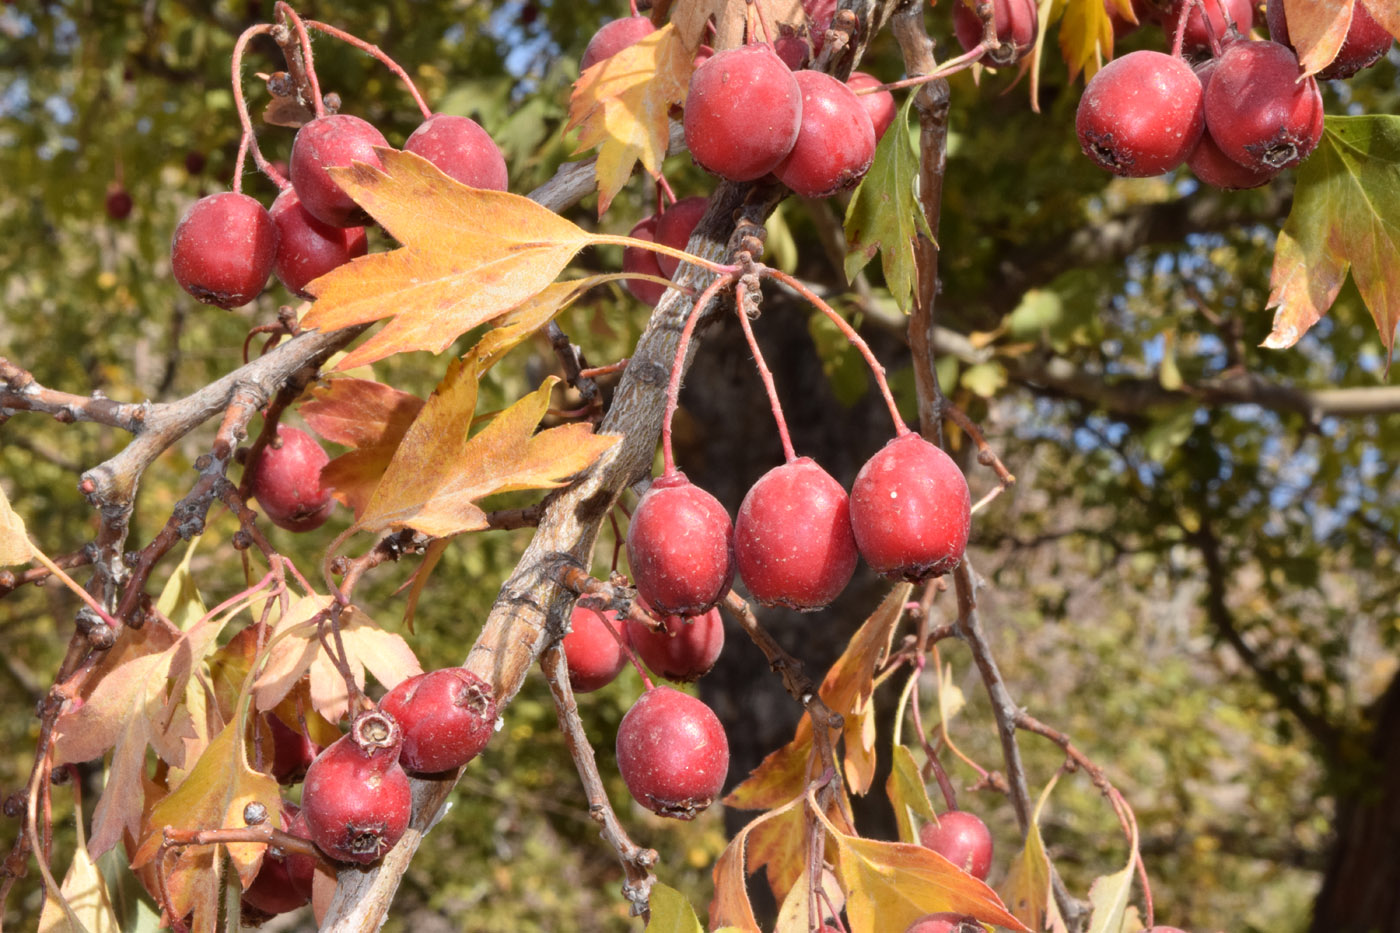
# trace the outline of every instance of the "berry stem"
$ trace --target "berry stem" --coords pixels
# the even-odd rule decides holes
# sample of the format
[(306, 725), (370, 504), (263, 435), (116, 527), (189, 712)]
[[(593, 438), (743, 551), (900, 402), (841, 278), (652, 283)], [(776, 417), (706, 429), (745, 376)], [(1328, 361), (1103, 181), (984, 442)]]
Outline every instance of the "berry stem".
[(425, 120), (431, 117), (433, 113), (426, 103), (409, 75), (395, 60), (376, 45), (371, 44), (353, 35), (328, 24), (309, 19), (306, 24), (312, 28), (345, 42), (377, 59), (394, 73), (406, 87), (413, 98)]
[(1181, 58), (1185, 29), (1189, 14), (1191, 2), (1183, 2), (1180, 7), (1176, 24), (1174, 29), (1171, 53), (1172, 57)]
[(278, 0), (274, 8), (274, 15), (281, 20), (290, 21), (299, 43), (307, 81), (310, 87), (314, 115), (319, 118), (325, 116), (325, 106), (320, 89), (319, 81), (314, 68), (309, 35), (301, 18), (290, 5), (282, 0)]
[(772, 267), (760, 266), (760, 273), (771, 277), (795, 291), (825, 314), (838, 328), (851, 344), (860, 352), (872, 372), (894, 423), (896, 438), (910, 432), (899, 411), (886, 380), (884, 368), (875, 357), (868, 345), (850, 325), (823, 300), (798, 279)]
[(758, 313), (757, 296), (750, 293), (742, 277), (736, 285), (736, 302), (739, 320), (770, 402), (770, 406), (776, 423), (784, 453), (785, 462), (790, 463), (797, 458), (795, 453), (771, 372), (768, 367), (752, 330), (748, 306), (752, 304), (754, 315)]
[(251, 149), (255, 164), (281, 190), (289, 183), (262, 155), (256, 140), (241, 83), (242, 57), (248, 43), (254, 36), (272, 33), (273, 26), (261, 24), (250, 27), (239, 36), (231, 56), (231, 83), (235, 106), (242, 130), (231, 190), (241, 194), (241, 185), (246, 154)]
[(671, 430), (673, 418), (678, 405), (679, 389), (686, 351), (701, 311), (720, 290), (731, 281), (731, 276), (722, 276), (711, 282), (695, 301), (686, 319), (677, 347), (667, 389), (661, 436), (663, 456), (663, 475), (674, 475), (676, 471), (673, 454)]
[(748, 4), (754, 15), (763, 34), (763, 42), (773, 49), (773, 35), (762, 8), (762, 5), (754, 0), (748, 0)]
[(884, 91), (891, 91), (920, 86), (967, 69), (978, 62), (990, 48), (984, 41), (964, 54), (952, 58), (940, 65), (933, 71), (897, 81), (852, 91), (859, 96)]

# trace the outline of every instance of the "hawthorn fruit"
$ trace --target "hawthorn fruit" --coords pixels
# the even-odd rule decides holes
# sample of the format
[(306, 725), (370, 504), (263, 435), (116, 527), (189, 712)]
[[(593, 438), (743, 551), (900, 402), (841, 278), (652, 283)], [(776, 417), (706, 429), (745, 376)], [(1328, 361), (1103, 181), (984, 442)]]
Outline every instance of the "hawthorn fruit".
[(873, 124), (865, 107), (847, 85), (827, 74), (804, 69), (795, 73), (794, 77), (802, 91), (802, 118), (798, 135), (789, 153), (773, 170), (778, 179), (803, 198), (823, 198), (854, 186), (865, 174), (873, 160), (876, 142)]
[[(1033, 47), (1038, 29), (1038, 12), (1035, 0), (993, 0), (993, 24), (1000, 47), (983, 55), (982, 61), (993, 67), (1003, 67), (1016, 63), (1026, 56)], [(958, 2), (953, 5), (952, 17), (955, 35), (964, 52), (969, 52), (981, 43), (984, 31), (982, 21), (967, 3)]]
[(1232, 43), (1215, 62), (1209, 83), (1210, 94), (1204, 96), (1205, 124), (1223, 154), (1242, 165), (1260, 171), (1279, 170), (1299, 163), (1314, 151), (1323, 131), (1323, 104), (1316, 80), (1312, 76), (1300, 82), (1300, 68), (1297, 57), (1289, 48), (1269, 40)]
[(1196, 147), (1206, 124), (1201, 82), (1186, 62), (1163, 53), (1141, 49), (1111, 61), (1089, 80), (1076, 112), (1076, 130), (1084, 153), (1100, 166), (1116, 174), (1129, 177), (1147, 177), (1162, 174), (1184, 163)]
[(938, 817), (936, 822), (926, 823), (919, 829), (919, 839), (923, 846), (943, 856), (963, 870), (981, 880), (985, 880), (990, 869), (993, 847), (991, 836), (986, 824), (977, 816), (966, 811), (951, 810)]
[[(713, 667), (723, 649), (725, 637), (722, 619), (718, 609), (712, 609), (702, 614), (694, 616), (667, 615), (661, 620), (663, 630), (656, 630), (631, 619), (625, 621), (627, 637), (635, 652), (654, 674), (672, 681), (691, 682), (707, 674)], [(643, 610), (654, 617), (659, 616), (640, 596), (637, 601)]]
[[(1345, 38), (1334, 60), (1319, 72), (1317, 76), (1324, 79), (1345, 79), (1374, 64), (1388, 51), (1394, 39), (1370, 13), (1362, 3), (1358, 2), (1353, 7), (1352, 18)], [(1266, 15), (1270, 36), (1273, 41), (1292, 49), (1283, 0), (1267, 0)]]
[(331, 167), (348, 167), (355, 161), (382, 169), (382, 164), (374, 149), (389, 146), (381, 132), (363, 119), (347, 114), (329, 114), (310, 121), (298, 130), (293, 143), (289, 165), (290, 178), (304, 208), (321, 222), (336, 227), (362, 226), (370, 221), (369, 217), (328, 173)]
[(366, 711), (355, 718), (349, 733), (327, 747), (308, 769), (303, 788), (302, 809), (309, 837), (326, 856), (336, 861), (366, 864), (374, 862), (395, 845), (409, 824), (412, 803), (409, 780), (398, 760), (404, 733), (393, 719), (378, 711)]
[[(666, 278), (659, 265), (659, 253), (639, 247), (629, 246), (624, 248), (622, 269), (626, 273), (651, 275)], [(637, 299), (653, 307), (659, 302), (666, 290), (666, 286), (650, 281), (630, 278), (623, 281), (624, 288)], [(636, 224), (628, 234), (635, 239), (655, 242), (657, 222), (655, 216), (649, 216)]]
[(575, 694), (593, 692), (612, 682), (626, 665), (628, 660), (623, 643), (628, 640), (627, 630), (615, 611), (604, 613), (588, 607), (575, 606), (571, 615), (570, 631), (562, 640), (571, 688)]
[(404, 150), (425, 158), (454, 180), (474, 188), (504, 191), (508, 188), (508, 170), (504, 156), (490, 135), (478, 123), (467, 117), (439, 113), (427, 118), (405, 141)]
[(633, 580), (640, 595), (660, 613), (688, 616), (700, 615), (712, 609), (728, 592), (735, 574), (731, 519), (715, 497), (690, 483), (683, 473), (677, 471), (658, 477), (637, 504), (627, 531), (626, 547)]
[(378, 709), (398, 723), (403, 735), (399, 760), (404, 769), (416, 773), (440, 773), (460, 768), (477, 756), (494, 733), (497, 716), (496, 702), (489, 684), (470, 671), (460, 667), (435, 670), (411, 677), (401, 682), (381, 699)]
[(728, 770), (729, 754), (727, 739), (717, 715), (702, 701), (664, 685), (647, 690), (625, 714), (617, 732), (616, 752), (619, 769), (629, 791), (637, 802), (659, 815), (689, 821), (711, 804), (722, 788)]
[[(656, 217), (655, 242), (681, 250), (686, 248), (693, 232), (708, 208), (708, 198), (700, 196), (681, 198)], [(681, 261), (674, 257), (658, 253), (653, 253), (663, 277), (672, 279)]]
[(686, 144), (695, 162), (710, 172), (735, 182), (754, 181), (768, 174), (788, 155), (797, 139), (802, 121), (802, 90), (792, 72), (768, 45), (755, 44), (716, 52), (695, 70), (690, 81), (683, 119)]
[[(873, 93), (857, 94), (858, 99), (871, 119), (877, 142), (882, 139), (886, 130), (896, 117), (897, 110), (893, 94), (887, 90), (881, 90)], [(865, 72), (853, 71), (846, 83), (854, 92), (877, 87), (883, 84), (879, 79)]]
[(256, 459), (248, 464), (248, 489), (272, 523), (283, 529), (296, 532), (310, 531), (321, 526), (334, 510), (335, 502), (330, 493), (320, 482), (321, 469), (329, 462), (329, 457), (316, 440), (300, 429), (278, 424), (276, 439), (263, 448)]
[(647, 16), (630, 16), (612, 21), (603, 25), (590, 40), (581, 58), (579, 67), (581, 72), (629, 47), (654, 32), (655, 27)]
[(233, 192), (221, 192), (201, 198), (189, 207), (175, 228), (171, 248), (171, 268), (174, 276), (183, 289), (201, 302), (231, 309), (247, 304), (262, 292), (273, 269), (278, 243), (277, 229), (268, 211), (253, 197)]
[(313, 297), (305, 288), (310, 282), (357, 257), (367, 253), (367, 237), (364, 227), (341, 228), (322, 223), (304, 209), (294, 188), (288, 187), (282, 191), (274, 201), (270, 212), (278, 232), (274, 269), (278, 278), (289, 291), (306, 300)]

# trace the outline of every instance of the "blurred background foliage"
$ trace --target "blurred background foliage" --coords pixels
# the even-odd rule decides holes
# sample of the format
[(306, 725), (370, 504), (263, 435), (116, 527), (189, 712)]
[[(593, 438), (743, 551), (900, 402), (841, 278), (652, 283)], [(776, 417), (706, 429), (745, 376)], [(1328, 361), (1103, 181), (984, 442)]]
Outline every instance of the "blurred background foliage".
[[(1189, 176), (1112, 181), (1080, 155), (1071, 124), (1078, 95), (1051, 53), (1042, 72), (1039, 115), (1029, 108), (1027, 82), (1007, 73), (955, 77), (944, 215), (939, 376), (947, 393), (974, 416), (1020, 482), (977, 519), (971, 556), (985, 582), (984, 613), (1014, 697), (1104, 765), (1137, 810), (1160, 918), (1194, 930), (1304, 930), (1354, 809), (1387, 798), (1400, 776), (1379, 766), (1371, 724), (1397, 668), (1400, 404), (1342, 416), (1295, 390), (1384, 386), (1382, 345), (1353, 288), (1293, 352), (1261, 352), (1273, 236), (1289, 205), (1291, 178), (1242, 194), (1200, 190)], [(272, 2), (147, 2), (5, 4), (0, 16), (0, 350), (52, 388), (124, 399), (175, 399), (238, 366), (244, 333), (291, 299), (276, 283), (254, 305), (229, 313), (195, 304), (170, 280), (168, 236), (189, 202), (229, 185), (239, 134), (228, 83), (232, 41), (245, 26), (270, 18)], [(406, 876), (388, 930), (611, 930), (628, 928), (615, 860), (597, 838), (540, 678), (533, 677)], [(380, 45), (408, 69), (436, 109), (476, 117), (506, 150), (513, 191), (529, 192), (571, 155), (561, 130), (580, 51), (600, 22), (628, 13), (622, 2), (388, 2), (298, 7)], [(95, 527), (75, 479), (123, 443), (113, 431), (22, 415), (0, 428), (0, 479), (50, 555), (78, 550)], [(15, 791), (28, 773), (37, 722), (28, 714), (60, 660), (74, 606), (59, 587), (23, 588), (4, 599), (0, 789)], [(421, 604), (412, 643), (427, 667), (459, 662), (529, 533), (474, 535), (449, 548)], [(1073, 891), (1121, 865), (1126, 848), (1108, 807), (1082, 775), (1061, 780), (1044, 817), (1047, 843)], [(763, 320), (808, 359), (783, 396), (819, 399), (834, 424), (862, 422), (868, 377), (827, 324), (775, 310)], [(419, 117), (390, 74), (356, 50), (319, 38), (315, 58), (323, 87), (400, 144)], [(663, 859), (658, 874), (704, 909), (726, 826), (717, 811), (690, 825), (668, 824), (629, 804), (623, 818)], [(847, 285), (822, 240), (839, 222), (839, 206), (788, 201), (772, 222), (772, 260), (839, 294)], [(647, 313), (615, 287), (594, 291), (560, 321), (595, 363), (625, 357)], [(144, 545), (185, 491), (212, 424), (174, 448), (145, 475), (131, 541)], [(912, 384), (898, 341), (903, 325), (873, 269), (839, 305), (885, 353), (907, 404)], [(940, 652), (969, 703), (949, 726), (958, 745), (986, 768), (1000, 764), (990, 713), (966, 650), (946, 642)], [(690, 375), (686, 450), (717, 450), (749, 415), (706, 421), (702, 396), (736, 368), (719, 340)], [(1396, 54), (1327, 93), (1328, 112), (1396, 113)], [(212, 517), (194, 568), (209, 605), (241, 587), (228, 516)], [(819, 672), (871, 606), (835, 616), (773, 622)], [(627, 800), (605, 750), (640, 681), (631, 673), (581, 704), (617, 803)], [(707, 693), (733, 728), (783, 741), (794, 711), (714, 699), (726, 683), (723, 663)], [(545, 347), (494, 370), (484, 387), (487, 411), (520, 396), (554, 365)], [(576, 222), (622, 233), (654, 206), (654, 190), (639, 178), (600, 220), (591, 197), (569, 214)], [(983, 814), (998, 836), (997, 881), (1019, 843), (1009, 805), (992, 792), (963, 792), (963, 806)], [(360, 591), (380, 622), (397, 629), (408, 566), (388, 566)], [(420, 354), (377, 364), (376, 378), (423, 395), (432, 389), (443, 363)], [(281, 68), (270, 41), (253, 42), (242, 73), (255, 115), (268, 97), (253, 74)], [(274, 542), (309, 568), (346, 518), (305, 539), (274, 531)], [(1061, 765), (1058, 749), (1022, 736), (1034, 793)], [(705, 193), (713, 183), (682, 154), (666, 164), (678, 194)], [(902, 76), (896, 47), (882, 35), (861, 67), (889, 81)], [(40, 903), (32, 874), (10, 900), (4, 921), (26, 928)], [(715, 456), (710, 466), (749, 482), (774, 463)], [(259, 124), (264, 153), (285, 160), (293, 131)], [(131, 216), (114, 220), (103, 205), (117, 187), (132, 196)], [(950, 36), (946, 2), (926, 14), (936, 39)], [(1127, 40), (1128, 47), (1162, 47), (1161, 32), (1150, 27)], [(579, 265), (617, 268), (616, 251), (595, 250)], [(250, 173), (244, 189), (270, 203), (273, 187)], [(993, 485), (989, 472), (970, 466), (974, 497)], [(880, 441), (859, 439), (852, 463), (859, 464)], [(605, 531), (598, 567), (607, 570), (613, 543)], [(756, 655), (732, 633), (730, 654)], [(976, 775), (953, 768), (962, 788)]]

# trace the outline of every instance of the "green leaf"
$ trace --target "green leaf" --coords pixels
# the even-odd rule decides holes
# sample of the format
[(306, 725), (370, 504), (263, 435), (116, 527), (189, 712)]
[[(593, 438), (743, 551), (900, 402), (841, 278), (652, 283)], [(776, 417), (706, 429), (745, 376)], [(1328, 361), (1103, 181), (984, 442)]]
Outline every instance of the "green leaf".
[(961, 385), (982, 398), (992, 398), (1007, 382), (1007, 374), (1005, 368), (998, 362), (977, 363), (961, 372)]
[(1065, 306), (1060, 295), (1053, 291), (1044, 289), (1030, 289), (1023, 295), (1019, 304), (1006, 319), (1006, 325), (1009, 335), (1018, 340), (1035, 339), (1061, 321)]
[(912, 844), (918, 843), (917, 830), (910, 816), (910, 810), (927, 822), (933, 822), (936, 817), (920, 772), (909, 749), (903, 745), (894, 745), (891, 771), (886, 783), (886, 792), (895, 813), (900, 841)]
[(1330, 309), (1349, 271), (1373, 317), (1388, 355), (1393, 354), (1396, 326), (1400, 319), (1400, 216), (1400, 115), (1353, 117), (1327, 117), (1323, 138), (1311, 157), (1299, 169), (1292, 208), (1277, 241), (1268, 307), (1276, 308), (1272, 331), (1262, 345), (1274, 349), (1289, 348)]
[(652, 887), (650, 898), (651, 918), (645, 929), (645, 933), (705, 933), (693, 908), (680, 892), (664, 884), (658, 883)]
[(919, 234), (935, 240), (915, 193), (915, 177), (918, 170), (918, 155), (904, 127), (908, 126), (913, 97), (912, 93), (906, 101), (899, 118), (886, 132), (880, 142), (870, 169), (851, 199), (845, 218), (847, 245), (845, 272), (848, 280), (853, 280), (863, 267), (880, 251), (884, 276), (892, 297), (901, 308), (908, 309), (917, 275), (913, 239)]

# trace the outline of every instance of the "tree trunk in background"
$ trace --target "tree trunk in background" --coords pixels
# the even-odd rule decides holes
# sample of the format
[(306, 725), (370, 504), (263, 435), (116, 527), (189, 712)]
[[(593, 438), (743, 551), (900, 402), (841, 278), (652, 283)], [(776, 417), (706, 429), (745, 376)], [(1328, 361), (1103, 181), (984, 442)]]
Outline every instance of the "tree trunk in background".
[(1396, 677), (1376, 705), (1372, 719), (1375, 725), (1370, 740), (1370, 758), (1361, 774), (1346, 775), (1347, 786), (1338, 798), (1336, 836), (1322, 885), (1314, 907), (1312, 933), (1389, 933), (1400, 930), (1400, 675)]

